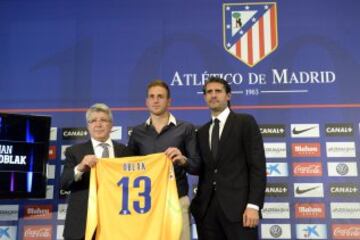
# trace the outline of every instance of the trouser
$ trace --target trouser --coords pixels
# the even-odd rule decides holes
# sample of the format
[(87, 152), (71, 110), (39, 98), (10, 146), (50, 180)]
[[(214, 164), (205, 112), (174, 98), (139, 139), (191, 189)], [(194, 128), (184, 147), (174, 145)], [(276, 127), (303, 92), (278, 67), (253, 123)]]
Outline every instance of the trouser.
[(215, 191), (212, 195), (207, 211), (201, 223), (197, 223), (197, 227), (199, 240), (258, 240), (258, 228), (251, 228), (243, 227), (241, 222), (233, 222), (229, 221), (222, 209), (219, 203)]
[(183, 224), (182, 229), (181, 236), (180, 240), (190, 240), (190, 217), (189, 210), (190, 200), (188, 196), (184, 196), (180, 198), (179, 199), (180, 204), (182, 211), (182, 218)]

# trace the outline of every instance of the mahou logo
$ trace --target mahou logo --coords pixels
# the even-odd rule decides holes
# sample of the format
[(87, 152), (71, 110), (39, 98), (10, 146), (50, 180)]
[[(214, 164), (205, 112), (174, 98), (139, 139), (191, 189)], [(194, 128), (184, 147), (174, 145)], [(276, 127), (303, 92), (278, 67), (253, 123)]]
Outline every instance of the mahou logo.
[(23, 240), (51, 240), (52, 238), (52, 226), (50, 225), (25, 225), (23, 235), (24, 233)]
[(295, 217), (298, 218), (325, 218), (325, 205), (322, 203), (298, 203), (296, 204), (295, 205)]
[(49, 160), (55, 160), (56, 158), (56, 147), (54, 144), (53, 146), (49, 146)]
[(314, 142), (316, 143), (293, 143), (291, 147), (292, 149), (292, 157), (320, 157), (321, 155), (320, 147), (320, 143)]
[(335, 239), (360, 239), (360, 224), (333, 224), (332, 227), (332, 238)]
[(321, 162), (296, 162), (294, 163), (293, 164), (293, 175), (296, 176), (321, 176), (323, 175)]
[(52, 205), (29, 205), (25, 206), (24, 214), (24, 218), (27, 219), (51, 219), (52, 215)]

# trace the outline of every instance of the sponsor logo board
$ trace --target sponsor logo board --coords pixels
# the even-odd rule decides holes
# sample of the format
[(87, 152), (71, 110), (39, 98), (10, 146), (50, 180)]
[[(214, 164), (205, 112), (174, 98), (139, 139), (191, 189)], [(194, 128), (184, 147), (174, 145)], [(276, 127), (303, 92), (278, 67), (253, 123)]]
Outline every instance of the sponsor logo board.
[(360, 196), (359, 187), (359, 185), (354, 183), (331, 183), (329, 187), (330, 196), (339, 197), (353, 197)]
[(122, 127), (120, 126), (113, 126), (110, 134), (110, 138), (116, 141), (120, 141), (122, 138)]
[(287, 157), (286, 144), (287, 143), (281, 142), (276, 142), (270, 143), (266, 142), (268, 143), (264, 143), (265, 154), (266, 158), (285, 158)]
[(325, 224), (296, 224), (296, 238), (299, 239), (328, 239), (327, 236), (327, 228)]
[(4, 225), (0, 225), (0, 240), (17, 240), (17, 228), (16, 226)]
[(327, 157), (356, 157), (356, 153), (355, 144), (354, 142), (326, 142), (326, 149)]
[(57, 127), (51, 127), (50, 132), (50, 136), (49, 140), (52, 141), (57, 141)]
[(263, 137), (285, 137), (285, 125), (281, 124), (262, 124), (258, 126)]
[(358, 176), (357, 162), (328, 162), (328, 176), (335, 177), (353, 177)]
[(360, 239), (360, 224), (333, 224), (332, 227), (332, 239), (343, 239), (345, 240)]
[(19, 205), (2, 205), (4, 204), (0, 205), (0, 221), (17, 221), (19, 218)]
[(291, 147), (292, 151), (292, 157), (320, 157), (321, 155), (320, 143), (316, 142), (312, 142), (314, 143), (292, 143)]
[(52, 238), (52, 226), (50, 225), (26, 225), (24, 226), (23, 235), (23, 240), (51, 240)]
[(66, 216), (67, 206), (67, 204), (58, 204), (58, 210), (57, 215), (58, 213), (57, 218), (59, 220), (65, 220)]
[(325, 130), (326, 136), (334, 137), (339, 136), (353, 136), (354, 134), (354, 129), (353, 124), (349, 123), (327, 123), (329, 124), (325, 124)]
[(331, 202), (330, 204), (331, 218), (334, 219), (360, 219), (360, 202)]
[(294, 138), (316, 138), (320, 137), (320, 135), (319, 124), (291, 124), (291, 137)]
[(261, 210), (263, 219), (289, 219), (290, 217), (290, 210), (289, 203), (287, 202), (265, 202), (262, 211)]
[(296, 198), (300, 198), (302, 197), (306, 198), (311, 197), (320, 197), (320, 198), (324, 197), (323, 183), (294, 183), (294, 195)]
[(284, 183), (267, 183), (266, 189), (265, 191), (265, 195), (268, 197), (287, 197), (288, 195), (288, 185)]
[(47, 185), (46, 190), (46, 199), (53, 199), (54, 195), (54, 185)]
[(61, 240), (65, 239), (63, 237), (64, 225), (57, 225), (57, 229), (56, 240)]
[(51, 165), (47, 164), (46, 167), (47, 167), (46, 169), (46, 173), (47, 179), (54, 179), (55, 177), (55, 165)]
[(83, 140), (87, 139), (89, 134), (87, 128), (81, 127), (79, 128), (62, 128), (61, 131), (61, 135), (63, 140)]
[(313, 177), (318, 176), (322, 176), (323, 174), (322, 170), (322, 166), (321, 162), (294, 162), (293, 165), (293, 175), (299, 177), (304, 177), (311, 176)]
[(24, 208), (24, 219), (28, 219), (26, 220), (33, 219), (51, 219), (52, 217), (52, 205), (25, 205)]
[(288, 163), (280, 162), (267, 162), (266, 165), (266, 169), (267, 177), (285, 177), (289, 175), (288, 172)]
[(61, 160), (65, 160), (66, 156), (65, 158), (65, 152), (67, 148), (71, 146), (72, 145), (62, 145), (61, 148)]
[(291, 239), (291, 225), (289, 224), (261, 224), (261, 235), (262, 239)]
[(56, 158), (56, 146), (54, 145), (50, 146), (49, 147), (49, 160), (55, 160)]
[(298, 218), (325, 218), (325, 207), (324, 203), (296, 203), (295, 206), (295, 217)]

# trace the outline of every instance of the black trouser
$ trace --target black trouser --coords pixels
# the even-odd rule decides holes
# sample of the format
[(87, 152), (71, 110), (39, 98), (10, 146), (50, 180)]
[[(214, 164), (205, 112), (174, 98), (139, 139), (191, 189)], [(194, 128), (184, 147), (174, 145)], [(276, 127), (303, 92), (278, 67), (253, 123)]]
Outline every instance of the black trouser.
[(205, 216), (201, 223), (197, 225), (198, 234), (199, 240), (258, 240), (258, 228), (244, 228), (242, 222), (230, 222), (225, 215), (217, 199), (215, 190), (213, 193)]

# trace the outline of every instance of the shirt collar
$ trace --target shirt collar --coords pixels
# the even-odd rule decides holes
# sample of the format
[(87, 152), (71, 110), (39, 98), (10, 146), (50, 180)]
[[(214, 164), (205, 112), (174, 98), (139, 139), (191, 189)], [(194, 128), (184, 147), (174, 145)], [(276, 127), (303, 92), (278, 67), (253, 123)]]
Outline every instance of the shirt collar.
[(230, 113), (230, 109), (228, 107), (224, 109), (223, 112), (220, 113), (217, 117), (212, 116), (212, 120), (213, 122), (215, 118), (217, 118), (220, 122), (221, 123), (225, 123), (226, 120)]
[(91, 138), (91, 140), (93, 147), (96, 147), (100, 145), (98, 144), (105, 143), (107, 143), (111, 148), (113, 145), (112, 141), (109, 137), (105, 142), (102, 142), (98, 141), (93, 138)]
[[(177, 121), (176, 123), (176, 118), (170, 113), (169, 112), (169, 117), (168, 124), (166, 125), (170, 125), (171, 123), (175, 125), (176, 127)], [(151, 117), (150, 117), (146, 120), (145, 125), (150, 126), (151, 124)]]

